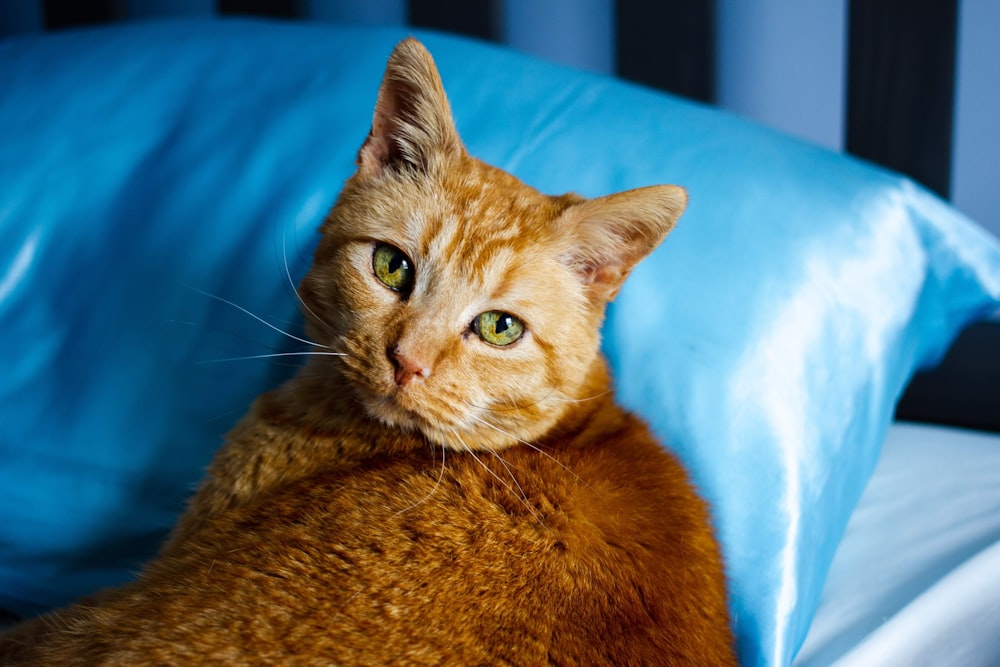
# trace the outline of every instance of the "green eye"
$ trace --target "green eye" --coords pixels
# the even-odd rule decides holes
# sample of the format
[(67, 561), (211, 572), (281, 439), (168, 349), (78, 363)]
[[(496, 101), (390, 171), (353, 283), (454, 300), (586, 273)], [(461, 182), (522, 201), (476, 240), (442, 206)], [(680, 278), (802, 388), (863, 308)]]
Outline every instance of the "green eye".
[(507, 313), (496, 311), (487, 311), (476, 317), (472, 323), (472, 329), (482, 340), (492, 345), (501, 347), (509, 345), (521, 338), (524, 332), (524, 325), (519, 319)]
[(386, 287), (398, 292), (407, 293), (412, 289), (414, 277), (414, 269), (411, 261), (400, 249), (388, 244), (382, 243), (376, 246), (373, 255), (373, 270), (375, 275)]

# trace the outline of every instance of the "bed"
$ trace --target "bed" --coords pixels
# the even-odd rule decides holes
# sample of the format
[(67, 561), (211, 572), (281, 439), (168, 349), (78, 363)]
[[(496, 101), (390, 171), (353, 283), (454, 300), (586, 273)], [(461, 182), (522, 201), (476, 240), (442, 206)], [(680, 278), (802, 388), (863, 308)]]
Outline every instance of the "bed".
[(820, 606), (794, 665), (992, 665), (1000, 662), (1000, 650), (994, 640), (1000, 608), (1000, 453), (996, 434), (900, 421), (892, 426), (883, 445), (879, 463), (849, 523), (830, 570)]
[[(688, 467), (711, 505), (726, 556), (741, 663), (748, 665), (993, 665), (1000, 661), (1000, 442), (995, 374), (1000, 300), (1000, 242), (931, 192), (894, 172), (784, 136), (701, 104), (453, 36), (417, 29), (437, 59), (462, 133), (472, 153), (548, 192), (575, 190), (589, 196), (662, 181), (684, 184), (692, 202), (675, 234), (637, 270), (609, 313), (604, 340), (623, 402), (644, 415)], [(0, 40), (0, 330), (4, 374), (0, 385), (0, 605), (9, 620), (31, 616), (127, 578), (155, 551), (224, 434), (257, 393), (289, 376), (295, 364), (253, 357), (297, 350), (271, 327), (299, 327), (292, 288), (307, 266), (316, 227), (338, 192), (366, 130), (381, 69), (393, 43), (414, 30), (228, 18), (143, 22)], [(897, 405), (913, 375), (946, 359), (961, 370), (965, 352), (948, 349), (961, 331), (972, 332), (979, 408), (967, 423), (979, 431), (893, 420)], [(967, 390), (959, 375), (943, 387), (927, 376), (911, 386), (905, 416)]]

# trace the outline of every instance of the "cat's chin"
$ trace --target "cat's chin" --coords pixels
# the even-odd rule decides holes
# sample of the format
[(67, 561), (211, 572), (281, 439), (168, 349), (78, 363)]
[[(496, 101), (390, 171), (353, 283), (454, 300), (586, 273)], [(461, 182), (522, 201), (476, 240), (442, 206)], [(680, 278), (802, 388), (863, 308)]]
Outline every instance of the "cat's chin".
[(393, 398), (386, 396), (367, 399), (364, 403), (366, 411), (372, 418), (386, 426), (393, 428), (400, 428), (407, 431), (424, 431), (421, 427), (425, 421), (419, 414), (412, 410), (402, 407)]
[(404, 431), (419, 433), (436, 444), (445, 445), (440, 439), (440, 429), (434, 426), (415, 409), (402, 406), (397, 398), (391, 395), (370, 397), (362, 401), (366, 411), (370, 417), (387, 427)]
[(416, 410), (404, 406), (392, 396), (370, 397), (362, 402), (367, 413), (371, 418), (389, 428), (418, 434), (432, 444), (455, 451), (495, 451), (515, 444), (516, 440), (501, 433), (490, 430), (485, 433), (477, 433), (461, 426), (449, 426), (440, 424), (440, 419), (433, 421)]

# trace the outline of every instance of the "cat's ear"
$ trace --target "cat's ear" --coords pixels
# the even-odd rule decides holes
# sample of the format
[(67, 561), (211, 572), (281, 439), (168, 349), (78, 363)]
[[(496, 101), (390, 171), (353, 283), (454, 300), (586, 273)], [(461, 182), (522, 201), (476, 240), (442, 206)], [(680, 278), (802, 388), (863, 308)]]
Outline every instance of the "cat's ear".
[(448, 101), (436, 66), (428, 50), (415, 38), (408, 38), (399, 43), (390, 56), (377, 98), (371, 130), (358, 155), (358, 174), (367, 177), (375, 176), (387, 168), (410, 169), (426, 174), (436, 159), (460, 153), (463, 149), (453, 121)]
[(594, 300), (609, 301), (614, 299), (630, 271), (664, 239), (686, 207), (687, 197), (684, 188), (670, 185), (663, 185), (636, 189), (582, 202), (567, 209), (560, 218), (559, 223), (566, 246), (561, 254), (562, 260), (577, 272)]

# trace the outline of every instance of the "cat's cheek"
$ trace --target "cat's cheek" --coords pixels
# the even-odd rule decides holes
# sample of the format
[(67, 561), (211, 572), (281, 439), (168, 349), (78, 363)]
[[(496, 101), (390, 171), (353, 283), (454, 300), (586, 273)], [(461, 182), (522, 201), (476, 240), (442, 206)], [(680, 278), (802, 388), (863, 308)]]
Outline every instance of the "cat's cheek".
[(465, 385), (480, 395), (479, 405), (498, 405), (511, 404), (518, 405), (536, 400), (536, 395), (549, 391), (546, 381), (546, 362), (531, 334), (527, 332), (521, 339), (503, 348), (492, 346), (476, 338), (468, 342)]

